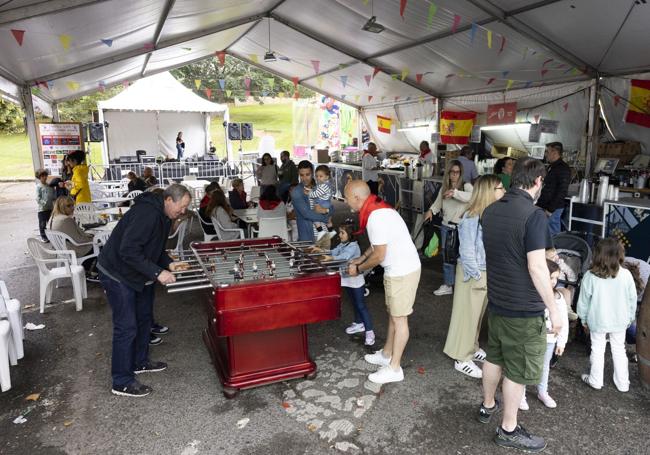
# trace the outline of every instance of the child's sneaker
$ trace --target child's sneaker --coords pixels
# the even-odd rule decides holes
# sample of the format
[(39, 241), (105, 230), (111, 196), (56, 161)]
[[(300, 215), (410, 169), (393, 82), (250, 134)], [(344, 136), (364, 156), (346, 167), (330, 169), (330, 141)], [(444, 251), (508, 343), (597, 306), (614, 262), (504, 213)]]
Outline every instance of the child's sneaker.
[(472, 360), (465, 362), (455, 361), (454, 368), (458, 371), (464, 374), (473, 378), (478, 378), (478, 379), (482, 378), (482, 371)]
[(358, 333), (363, 332), (365, 331), (365, 327), (363, 323), (357, 323), (353, 322), (352, 324), (345, 329), (346, 334), (350, 335)]
[(538, 393), (538, 398), (546, 407), (551, 408), (556, 408), (557, 404), (553, 399), (548, 393)]
[(521, 401), (519, 405), (519, 410), (524, 411), (525, 411), (529, 410), (529, 406), (527, 402), (526, 396), (524, 396)]
[(375, 336), (374, 331), (366, 331), (365, 336), (365, 346), (373, 346), (375, 343)]

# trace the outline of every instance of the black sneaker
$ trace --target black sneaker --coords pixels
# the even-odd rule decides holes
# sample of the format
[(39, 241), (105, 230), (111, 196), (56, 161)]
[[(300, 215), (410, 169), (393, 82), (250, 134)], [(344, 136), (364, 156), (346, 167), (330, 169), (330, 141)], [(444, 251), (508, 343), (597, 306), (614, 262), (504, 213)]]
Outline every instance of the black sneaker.
[(168, 333), (169, 329), (167, 326), (163, 326), (159, 324), (155, 323), (154, 322), (151, 329), (151, 333), (155, 335), (163, 335)]
[(497, 445), (504, 447), (516, 448), (528, 453), (537, 453), (543, 451), (546, 447), (546, 443), (544, 439), (538, 436), (531, 435), (523, 427), (519, 425), (509, 434), (499, 425), (494, 440)]
[(114, 395), (122, 396), (137, 397), (142, 397), (146, 396), (152, 392), (151, 387), (141, 384), (137, 381), (135, 381), (130, 384), (126, 386), (120, 387), (113, 387), (111, 391)]
[(152, 372), (159, 372), (164, 370), (167, 368), (167, 364), (163, 362), (155, 362), (149, 361), (147, 364), (142, 366), (135, 369), (134, 373), (137, 374)]
[(482, 402), (479, 411), (478, 416), (478, 420), (480, 423), (487, 424), (490, 420), (493, 414), (497, 413), (500, 409), (500, 404), (499, 400), (495, 399), (495, 405), (490, 408), (485, 407)]
[(161, 338), (157, 336), (152, 333), (151, 335), (150, 333), (150, 338), (149, 345), (156, 346), (154, 345), (158, 345), (162, 343), (162, 338)]

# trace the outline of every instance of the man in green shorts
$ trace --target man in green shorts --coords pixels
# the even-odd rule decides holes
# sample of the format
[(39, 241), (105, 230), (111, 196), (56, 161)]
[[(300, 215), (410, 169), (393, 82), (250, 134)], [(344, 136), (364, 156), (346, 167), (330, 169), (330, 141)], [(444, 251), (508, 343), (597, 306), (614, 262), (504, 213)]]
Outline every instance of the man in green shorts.
[(529, 434), (517, 421), (517, 412), (526, 386), (540, 383), (546, 344), (546, 330), (543, 311), (548, 308), (553, 328), (556, 333), (561, 330), (561, 321), (557, 312), (545, 256), (545, 249), (552, 247), (547, 218), (543, 210), (535, 206), (534, 202), (539, 196), (546, 172), (542, 162), (531, 158), (517, 160), (512, 175), (511, 189), (503, 198), (486, 208), (482, 222), (486, 259), (488, 295), (488, 337), (487, 358), (483, 367), (483, 402), (480, 407), (478, 419), (482, 423), (488, 423), (492, 415), (501, 409), (501, 403), (496, 398), (496, 389), (503, 374), (503, 418), (496, 432), (495, 441), (500, 446), (516, 448), (528, 452), (539, 452), (545, 449), (546, 443), (543, 438)]

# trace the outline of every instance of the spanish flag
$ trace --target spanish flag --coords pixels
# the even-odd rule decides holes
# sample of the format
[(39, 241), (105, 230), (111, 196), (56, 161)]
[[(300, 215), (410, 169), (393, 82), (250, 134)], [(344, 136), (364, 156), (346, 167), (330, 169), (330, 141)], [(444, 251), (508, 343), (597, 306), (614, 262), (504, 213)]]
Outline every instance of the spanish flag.
[(379, 132), (390, 134), (391, 132), (392, 119), (388, 117), (377, 115), (377, 128)]
[(628, 123), (633, 123), (650, 128), (650, 80), (638, 80), (632, 79), (630, 89), (630, 100), (628, 104), (628, 108), (625, 120)]
[(440, 132), (441, 142), (444, 144), (467, 144), (476, 116), (476, 112), (462, 112), (442, 111), (440, 118)]

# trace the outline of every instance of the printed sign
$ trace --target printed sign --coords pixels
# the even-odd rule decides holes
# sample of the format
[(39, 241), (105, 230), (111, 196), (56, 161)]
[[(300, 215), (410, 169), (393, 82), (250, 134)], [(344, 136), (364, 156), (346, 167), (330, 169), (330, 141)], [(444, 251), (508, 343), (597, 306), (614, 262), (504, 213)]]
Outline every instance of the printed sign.
[(517, 104), (515, 101), (510, 103), (494, 104), (488, 105), (487, 110), (487, 125), (509, 124), (513, 124), (516, 122)]
[(43, 167), (52, 175), (59, 176), (60, 174), (63, 159), (68, 152), (75, 151), (84, 151), (84, 146), (81, 131), (81, 124), (77, 123), (38, 123), (38, 143), (43, 159)]
[(541, 133), (556, 134), (559, 126), (559, 121), (555, 120), (544, 119), (540, 119), (539, 123), (541, 131)]

